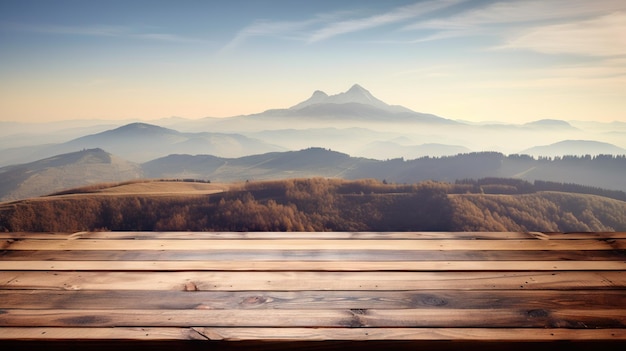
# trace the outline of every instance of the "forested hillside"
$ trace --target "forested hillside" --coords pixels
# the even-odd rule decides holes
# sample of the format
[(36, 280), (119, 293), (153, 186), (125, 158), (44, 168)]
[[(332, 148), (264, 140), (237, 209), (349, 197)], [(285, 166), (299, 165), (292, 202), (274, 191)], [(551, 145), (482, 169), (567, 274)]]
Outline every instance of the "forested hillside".
[(395, 159), (383, 161), (355, 157), (342, 153), (321, 148), (308, 148), (299, 151), (275, 152), (236, 158), (225, 158), (208, 155), (171, 155), (144, 163), (140, 165), (126, 161), (101, 149), (90, 149), (52, 157), (27, 164), (0, 167), (0, 201), (11, 201), (44, 195), (76, 187), (94, 184), (146, 178), (155, 179), (169, 178), (190, 179), (229, 183), (248, 180), (252, 181), (323, 177), (355, 180), (372, 178), (397, 183), (416, 183), (428, 180), (447, 182), (454, 182), (461, 179), (476, 179), (488, 177), (515, 178), (533, 182), (537, 181), (579, 184), (589, 187), (598, 187), (626, 192), (626, 183), (623, 176), (626, 172), (626, 156), (601, 155), (591, 156), (542, 157), (536, 159), (526, 155), (506, 155), (496, 152), (482, 152), (440, 157), (424, 157), (413, 160)]
[(7, 231), (145, 230), (150, 231), (603, 231), (626, 230), (626, 202), (617, 199), (625, 196), (623, 192), (609, 192), (615, 199), (589, 193), (601, 193), (605, 190), (583, 187), (587, 194), (561, 192), (569, 186), (556, 183), (532, 184), (521, 180), (492, 178), (475, 181), (468, 180), (455, 183), (425, 182), (414, 184), (389, 184), (374, 180), (349, 181), (334, 179), (313, 178), (260, 182), (249, 182), (231, 186), (230, 190), (222, 193), (206, 195), (171, 194), (165, 197), (146, 194), (100, 194), (78, 189), (75, 195), (67, 194), (3, 204), (0, 208), (0, 230)]

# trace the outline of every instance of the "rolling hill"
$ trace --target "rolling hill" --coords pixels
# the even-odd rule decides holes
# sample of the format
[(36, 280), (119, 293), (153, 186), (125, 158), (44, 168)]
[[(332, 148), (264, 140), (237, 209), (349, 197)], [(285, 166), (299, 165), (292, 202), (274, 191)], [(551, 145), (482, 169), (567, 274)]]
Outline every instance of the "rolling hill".
[(353, 158), (346, 154), (319, 148), (309, 148), (304, 150), (261, 154), (232, 159), (220, 158), (203, 155), (192, 156), (186, 155), (170, 155), (166, 157), (153, 160), (142, 165), (146, 177), (155, 178), (188, 178), (207, 179), (223, 182), (249, 180), (278, 179), (316, 176), (342, 178), (353, 169), (358, 168), (363, 164), (374, 163), (378, 161), (359, 158)]
[(212, 154), (224, 157), (238, 157), (261, 152), (281, 151), (285, 150), (284, 148), (238, 134), (201, 132), (197, 133), (184, 133), (171, 129), (145, 123), (131, 123), (120, 127), (93, 134), (86, 135), (63, 143), (25, 147), (15, 149), (5, 150), (0, 158), (0, 165), (4, 161), (3, 157), (10, 157), (9, 161), (19, 159), (23, 163), (59, 154), (73, 152), (84, 149), (101, 148), (114, 154), (121, 155), (126, 159), (135, 162), (143, 162), (174, 153), (185, 154)]
[(535, 156), (543, 156), (552, 157), (566, 155), (575, 155), (579, 156), (590, 155), (600, 155), (604, 154), (609, 155), (626, 155), (626, 149), (614, 145), (609, 143), (590, 140), (565, 140), (553, 144), (541, 146), (536, 146), (522, 151), (519, 153)]
[[(79, 188), (75, 196), (69, 192), (64, 195), (25, 200), (8, 204), (0, 204), (0, 231), (73, 231), (96, 230), (152, 231), (415, 231), (531, 231), (554, 232), (581, 231), (626, 231), (626, 202), (595, 195), (548, 191), (536, 191), (531, 184), (512, 183), (522, 186), (522, 193), (510, 193), (512, 185), (508, 180), (492, 180), (479, 187), (464, 183), (456, 184), (429, 182), (414, 184), (392, 184), (371, 180), (350, 181), (334, 179), (311, 178), (234, 184), (227, 189), (221, 187), (211, 188), (212, 184), (189, 182), (165, 182), (161, 184), (141, 183), (119, 186), (113, 185), (108, 189), (98, 188), (91, 192)], [(489, 187), (492, 193), (482, 194), (483, 187)]]
[(464, 179), (476, 179), (488, 177), (513, 178), (531, 181), (539, 180), (575, 184), (608, 189), (626, 191), (626, 183), (623, 176), (626, 172), (626, 156), (597, 156), (546, 158), (536, 159), (527, 155), (505, 155), (497, 152), (469, 153), (438, 157), (425, 157), (409, 160), (399, 158), (382, 161), (350, 156), (346, 154), (321, 148), (310, 148), (297, 151), (275, 152), (235, 158), (225, 158), (209, 155), (172, 154), (140, 164), (130, 162), (99, 149), (87, 149), (79, 152), (64, 154), (30, 163), (0, 168), (0, 201), (43, 195), (64, 189), (99, 182), (117, 181), (140, 178), (156, 178), (197, 179), (224, 182), (312, 177), (321, 177), (351, 179), (363, 179), (372, 178), (397, 183), (414, 183), (427, 180), (453, 182)]
[(121, 181), (142, 177), (142, 171), (140, 166), (110, 154), (100, 149), (89, 149), (52, 157), (29, 163), (0, 168), (0, 201), (8, 201), (43, 195), (64, 189), (96, 183)]

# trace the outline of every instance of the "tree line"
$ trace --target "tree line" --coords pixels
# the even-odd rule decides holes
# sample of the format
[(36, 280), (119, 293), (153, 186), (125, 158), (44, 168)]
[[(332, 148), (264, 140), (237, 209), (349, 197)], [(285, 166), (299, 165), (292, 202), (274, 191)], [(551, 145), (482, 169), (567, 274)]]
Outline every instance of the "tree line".
[(576, 184), (537, 180), (531, 183), (525, 180), (513, 178), (505, 178), (487, 177), (479, 179), (462, 179), (455, 182), (458, 185), (471, 185), (471, 191), (475, 193), (494, 194), (526, 194), (544, 191), (552, 191), (582, 194), (597, 195), (622, 201), (626, 201), (626, 192), (617, 190), (613, 190), (590, 186)]
[(5, 204), (0, 207), (0, 231), (78, 231), (101, 230), (162, 231), (601, 231), (626, 230), (626, 202), (602, 197), (552, 191), (546, 192), (537, 189), (571, 189), (597, 191), (593, 189), (578, 188), (565, 184), (532, 184), (523, 180), (492, 178), (476, 180), (464, 180), (453, 183), (427, 181), (415, 184), (391, 184), (372, 179), (352, 181), (335, 179), (311, 178), (242, 183), (223, 193), (198, 196), (100, 195), (96, 193), (89, 195), (40, 198)]

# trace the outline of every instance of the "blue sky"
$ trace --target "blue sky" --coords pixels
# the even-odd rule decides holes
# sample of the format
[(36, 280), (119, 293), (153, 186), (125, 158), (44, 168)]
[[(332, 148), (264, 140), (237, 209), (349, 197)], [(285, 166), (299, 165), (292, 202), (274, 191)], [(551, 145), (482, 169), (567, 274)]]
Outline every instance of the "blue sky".
[(525, 122), (543, 118), (573, 120), (626, 121), (626, 2), (622, 0), (465, 1), (461, 0), (389, 1), (286, 1), (280, 0), (236, 1), (58, 1), (1, 0), (0, 5), (0, 121), (47, 121), (67, 119), (155, 119), (174, 115), (189, 118), (234, 116), (295, 105), (318, 89), (334, 95), (358, 83), (384, 101), (448, 118), (479, 121)]

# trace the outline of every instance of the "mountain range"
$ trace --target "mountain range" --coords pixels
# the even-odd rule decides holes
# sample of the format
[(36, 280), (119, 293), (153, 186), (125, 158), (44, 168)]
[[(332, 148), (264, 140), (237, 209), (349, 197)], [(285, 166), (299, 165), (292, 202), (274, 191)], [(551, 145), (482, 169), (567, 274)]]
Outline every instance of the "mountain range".
[(142, 162), (173, 153), (206, 154), (213, 154), (225, 157), (238, 157), (260, 152), (283, 151), (285, 148), (256, 139), (237, 134), (200, 132), (196, 133), (186, 133), (150, 124), (136, 122), (113, 129), (76, 138), (63, 143), (29, 146), (4, 150), (0, 156), (0, 165), (4, 165), (18, 162), (30, 161), (83, 149), (96, 148), (105, 149), (115, 154), (122, 155), (127, 159), (136, 162)]
[[(146, 122), (132, 121), (66, 121), (35, 124), (12, 122), (0, 122), (0, 166), (29, 162), (86, 148), (101, 148), (134, 162), (143, 162), (172, 154), (206, 154), (229, 158), (278, 151), (293, 151), (311, 147), (328, 148), (356, 156), (383, 160), (401, 157), (407, 159), (425, 156), (451, 156), (461, 152), (495, 151), (505, 153), (529, 153), (536, 156), (577, 155), (606, 153), (623, 154), (626, 147), (626, 123), (605, 123), (566, 121), (554, 119), (541, 119), (520, 125), (500, 122), (470, 123), (413, 111), (405, 107), (387, 104), (356, 83), (347, 91), (333, 95), (317, 90), (307, 99), (288, 108), (274, 109), (256, 114), (223, 118), (205, 118), (193, 120), (175, 117)], [(544, 148), (535, 148), (569, 140), (578, 142)], [(591, 142), (605, 143), (603, 149)]]
[(626, 154), (626, 149), (618, 147), (612, 144), (602, 142), (587, 140), (565, 140), (549, 145), (537, 146), (521, 151), (522, 154), (526, 154), (534, 156), (542, 156), (553, 157), (565, 155), (598, 155), (602, 154), (615, 155), (622, 155)]
[[(401, 106), (387, 104), (356, 83), (347, 91), (332, 95), (317, 90), (307, 99), (290, 107), (274, 109), (255, 114), (222, 118), (189, 119), (174, 117), (151, 121), (68, 121), (33, 124), (0, 121), (0, 200), (22, 198), (98, 181), (117, 181), (124, 178), (151, 177), (199, 178), (220, 181), (316, 176), (352, 178), (375, 178), (404, 182), (433, 179), (454, 181), (466, 177), (496, 176), (571, 182), (614, 189), (624, 189), (626, 185), (621, 176), (614, 176), (614, 170), (622, 170), (622, 158), (614, 157), (604, 165), (595, 160), (597, 155), (626, 155), (626, 123), (599, 123), (591, 121), (569, 121), (545, 118), (522, 124), (495, 122), (471, 123), (414, 111)], [(571, 170), (561, 157), (590, 155), (591, 161), (582, 156)], [(488, 164), (481, 163), (484, 155), (495, 155)], [(515, 154), (527, 154), (537, 158), (514, 158)]]
[(468, 153), (443, 157), (423, 157), (412, 160), (392, 159), (383, 161), (350, 156), (346, 154), (321, 148), (310, 148), (297, 151), (275, 152), (236, 158), (225, 158), (209, 155), (174, 154), (139, 164), (124, 160), (101, 149), (89, 149), (57, 156), (30, 163), (0, 168), (0, 201), (8, 201), (43, 195), (90, 184), (145, 178), (162, 179), (195, 179), (216, 182), (234, 182), (239, 181), (318, 177), (352, 179), (372, 178), (397, 183), (414, 183), (427, 180), (453, 182), (465, 179), (478, 179), (490, 177), (515, 178), (530, 181), (537, 180), (577, 184), (626, 192), (626, 183), (622, 177), (626, 172), (626, 156), (576, 156), (536, 159), (530, 156), (514, 155), (507, 156), (496, 152)]

